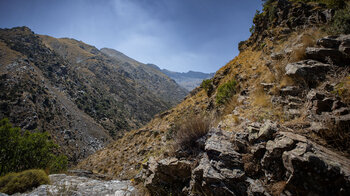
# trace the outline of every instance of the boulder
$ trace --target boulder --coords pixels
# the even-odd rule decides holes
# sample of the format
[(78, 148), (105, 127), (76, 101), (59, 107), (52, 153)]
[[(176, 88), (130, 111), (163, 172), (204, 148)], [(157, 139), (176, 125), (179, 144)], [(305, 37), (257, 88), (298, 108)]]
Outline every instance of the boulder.
[(337, 49), (329, 48), (319, 48), (309, 47), (307, 48), (306, 49), (306, 57), (309, 59), (311, 59), (319, 61), (326, 63), (333, 63), (338, 65), (342, 65), (346, 59), (346, 55)]
[(192, 162), (185, 160), (179, 160), (176, 158), (167, 158), (159, 161), (154, 160), (156, 159), (151, 159), (143, 166), (144, 170), (142, 176), (143, 181), (144, 179), (144, 186), (149, 190), (152, 195), (166, 195), (170, 193), (177, 195), (181, 194), (184, 187), (188, 186), (190, 181), (191, 175), (191, 168)]
[(325, 48), (332, 48), (337, 49), (341, 43), (339, 40), (336, 39), (340, 36), (328, 36), (323, 38), (322, 38), (318, 40), (317, 41), (317, 45), (321, 46)]
[(287, 184), (286, 189), (290, 191), (294, 195), (336, 195), (350, 195), (350, 161), (344, 157), (342, 157), (314, 143), (308, 141), (307, 143), (302, 142), (298, 142), (295, 149), (283, 153), (283, 164), (287, 171)]
[(301, 78), (308, 82), (312, 82), (323, 79), (327, 71), (329, 71), (332, 65), (323, 63), (313, 60), (304, 60), (299, 62), (291, 63), (287, 64), (286, 69), (285, 67), (286, 75), (296, 78)]

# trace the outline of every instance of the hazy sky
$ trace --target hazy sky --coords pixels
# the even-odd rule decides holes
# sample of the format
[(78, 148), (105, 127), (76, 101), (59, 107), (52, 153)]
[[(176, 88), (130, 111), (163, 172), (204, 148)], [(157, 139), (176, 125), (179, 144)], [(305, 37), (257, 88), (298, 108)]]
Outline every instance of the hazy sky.
[(99, 49), (104, 47), (113, 48), (143, 63), (152, 63), (164, 68), (174, 71), (185, 71), (192, 70), (206, 72), (215, 72), (238, 54), (237, 46), (239, 41), (247, 39), (250, 35), (249, 29), (252, 24), (252, 19), (257, 9), (261, 9), (261, 0), (0, 0), (0, 28), (9, 28), (17, 26), (27, 26), (38, 34), (44, 34), (56, 37), (70, 37), (95, 46)]

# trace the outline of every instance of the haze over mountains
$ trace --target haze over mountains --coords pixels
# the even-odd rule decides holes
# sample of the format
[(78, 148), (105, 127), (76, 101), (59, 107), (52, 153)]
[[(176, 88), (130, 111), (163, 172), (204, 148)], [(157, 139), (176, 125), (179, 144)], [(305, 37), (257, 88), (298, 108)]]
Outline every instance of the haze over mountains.
[(173, 79), (181, 86), (190, 91), (199, 86), (203, 80), (211, 78), (214, 76), (214, 73), (206, 73), (194, 71), (182, 72), (176, 72), (165, 69), (161, 69), (157, 66), (153, 64), (146, 64), (153, 67), (159, 70), (163, 73), (167, 75), (169, 77)]

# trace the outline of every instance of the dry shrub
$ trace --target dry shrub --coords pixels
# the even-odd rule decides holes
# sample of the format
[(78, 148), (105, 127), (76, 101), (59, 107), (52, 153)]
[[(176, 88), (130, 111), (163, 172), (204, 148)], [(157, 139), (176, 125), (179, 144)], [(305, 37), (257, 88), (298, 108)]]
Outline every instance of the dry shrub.
[(316, 43), (317, 39), (321, 38), (323, 35), (323, 33), (318, 30), (314, 29), (311, 29), (309, 30), (303, 34), (299, 41), (301, 46), (295, 49), (294, 49), (290, 57), (290, 62), (296, 62), (302, 60), (304, 60), (306, 56), (305, 57), (306, 48), (309, 47), (314, 46)]
[(339, 150), (342, 151), (346, 151), (350, 154), (350, 125), (345, 123), (339, 124), (340, 123), (328, 122), (326, 124), (327, 129), (320, 132), (320, 136), (324, 139), (325, 139), (327, 143)]
[(286, 182), (284, 181), (281, 181), (277, 182), (271, 185), (269, 188), (270, 191), (273, 196), (280, 196), (283, 191), (284, 191), (286, 184)]
[(270, 107), (271, 105), (270, 95), (269, 97), (264, 91), (262, 87), (257, 87), (255, 91), (253, 92), (252, 97), (251, 97), (253, 101), (252, 102), (253, 105), (261, 107)]
[(182, 123), (176, 126), (177, 127), (176, 134), (174, 139), (175, 143), (175, 149), (190, 150), (196, 149), (197, 148), (196, 141), (197, 140), (208, 133), (210, 126), (210, 121), (208, 118), (199, 116), (192, 116), (194, 117), (189, 117), (185, 119)]
[(225, 106), (223, 113), (222, 117), (223, 116), (224, 116), (228, 114), (231, 114), (232, 112), (240, 103), (239, 103), (237, 98), (239, 98), (236, 95), (234, 96), (229, 100)]

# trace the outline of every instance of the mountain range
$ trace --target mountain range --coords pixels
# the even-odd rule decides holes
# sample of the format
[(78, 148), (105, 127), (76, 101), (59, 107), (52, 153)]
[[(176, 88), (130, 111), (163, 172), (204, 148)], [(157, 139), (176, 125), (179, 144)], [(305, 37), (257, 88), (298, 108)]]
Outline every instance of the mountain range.
[(70, 160), (74, 162), (85, 157), (106, 145), (115, 138), (119, 137), (126, 131), (140, 127), (158, 113), (168, 109), (178, 103), (187, 95), (188, 91), (181, 87), (173, 80), (158, 70), (134, 60), (112, 49), (103, 49), (99, 50), (95, 47), (73, 39), (64, 38), (58, 39), (49, 36), (36, 34), (26, 27), (0, 29), (0, 90), (0, 118), (8, 118), (15, 125), (27, 130), (48, 131), (56, 142), (61, 145), (62, 151), (66, 152)]

